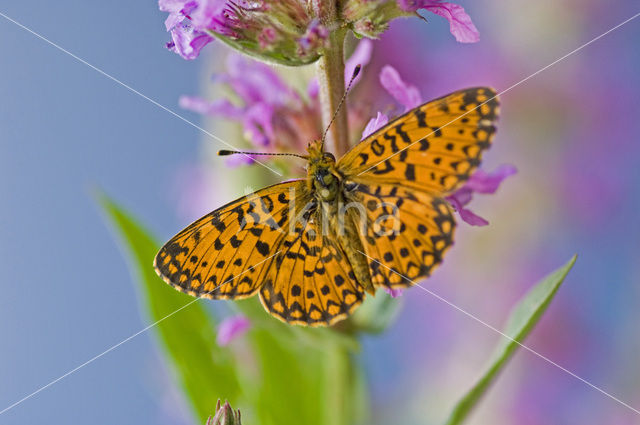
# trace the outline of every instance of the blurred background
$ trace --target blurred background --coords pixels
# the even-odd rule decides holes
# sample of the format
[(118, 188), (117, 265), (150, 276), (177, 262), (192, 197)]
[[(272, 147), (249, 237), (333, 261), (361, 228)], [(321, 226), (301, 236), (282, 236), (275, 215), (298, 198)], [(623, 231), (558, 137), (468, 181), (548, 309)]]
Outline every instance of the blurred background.
[[(92, 190), (101, 188), (132, 211), (163, 241), (192, 219), (241, 194), (248, 168), (229, 168), (209, 154), (222, 146), (193, 127), (7, 20), (11, 18), (168, 108), (217, 134), (241, 138), (240, 131), (178, 108), (179, 95), (211, 93), (210, 77), (228, 52), (223, 46), (207, 47), (199, 61), (187, 62), (162, 47), (168, 39), (156, 2), (34, 1), (0, 5), (0, 34), (5, 50), (0, 68), (0, 260), (2, 271), (0, 306), (0, 411), (147, 325), (127, 263), (93, 199)], [(484, 163), (489, 171), (501, 163), (513, 163), (520, 172), (506, 181), (495, 196), (478, 196), (471, 207), (492, 223), (480, 229), (460, 224), (456, 245), (427, 288), (499, 329), (516, 301), (534, 282), (578, 253), (578, 262), (526, 345), (636, 408), (640, 407), (640, 328), (640, 264), (639, 184), (640, 135), (640, 20), (635, 20), (504, 94), (498, 136)], [(377, 42), (358, 96), (383, 94), (376, 77), (382, 65), (393, 64), (406, 81), (418, 86), (425, 100), (469, 85), (490, 85), (501, 91), (639, 12), (637, 1), (512, 1), (462, 2), (481, 34), (479, 44), (456, 44), (444, 20), (434, 15), (398, 22)], [(422, 424), (441, 423), (448, 409), (475, 379), (500, 336), (423, 291), (413, 289), (402, 295), (403, 309), (396, 323), (383, 335), (364, 338), (361, 358), (370, 381), (376, 423), (391, 423)], [(150, 333), (142, 334), (0, 416), (0, 423), (131, 423), (188, 424), (193, 422)], [(529, 352), (519, 352), (469, 423), (568, 424), (638, 424), (637, 414)]]

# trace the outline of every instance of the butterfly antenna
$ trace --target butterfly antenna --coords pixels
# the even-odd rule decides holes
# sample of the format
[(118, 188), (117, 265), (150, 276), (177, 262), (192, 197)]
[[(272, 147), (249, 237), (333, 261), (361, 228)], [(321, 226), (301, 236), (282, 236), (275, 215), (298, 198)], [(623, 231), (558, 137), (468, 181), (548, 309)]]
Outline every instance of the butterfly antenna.
[(251, 152), (246, 151), (224, 150), (219, 150), (217, 154), (220, 156), (226, 156), (238, 154), (254, 156), (291, 156), (300, 158), (305, 159), (309, 159), (305, 156), (292, 153), (285, 153)]
[(358, 75), (361, 69), (361, 65), (359, 63), (354, 69), (353, 73), (342, 97), (335, 111), (333, 116), (323, 134), (321, 141), (321, 145), (324, 149), (324, 144), (326, 136), (331, 126), (335, 120), (341, 107), (345, 100), (355, 79)]

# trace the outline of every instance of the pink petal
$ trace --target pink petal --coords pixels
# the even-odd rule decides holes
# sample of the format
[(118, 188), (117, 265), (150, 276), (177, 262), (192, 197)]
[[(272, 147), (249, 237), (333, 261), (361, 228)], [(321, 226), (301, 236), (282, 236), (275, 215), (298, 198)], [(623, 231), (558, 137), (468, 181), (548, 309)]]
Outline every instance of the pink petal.
[(485, 226), (489, 224), (487, 220), (477, 215), (470, 210), (465, 208), (461, 208), (458, 212), (462, 220), (469, 224), (473, 226)]
[(206, 34), (196, 30), (186, 21), (184, 21), (171, 28), (172, 42), (167, 45), (171, 50), (177, 53), (185, 59), (192, 60), (199, 56), (201, 49), (207, 44), (213, 40), (213, 38)]
[(309, 82), (307, 88), (307, 95), (308, 95), (310, 99), (317, 99), (319, 92), (319, 84), (316, 78), (312, 78)]
[(431, 5), (425, 5), (424, 8), (448, 20), (450, 24), (450, 31), (457, 41), (463, 43), (473, 43), (479, 41), (479, 33), (468, 14), (467, 14), (462, 6), (451, 3), (444, 2)]
[(368, 136), (376, 131), (383, 126), (388, 122), (388, 117), (380, 112), (377, 112), (377, 116), (369, 121), (364, 130), (362, 134), (362, 140)]
[(217, 331), (216, 341), (219, 346), (226, 346), (234, 339), (242, 335), (250, 328), (251, 324), (249, 319), (241, 315), (237, 316), (233, 316), (225, 319), (219, 325)]
[(489, 224), (489, 222), (483, 218), (477, 215), (470, 210), (463, 207), (463, 205), (458, 198), (454, 194), (446, 198), (458, 213), (463, 221), (473, 226), (485, 226)]
[(403, 289), (384, 288), (385, 292), (387, 292), (392, 298), (396, 298), (401, 296), (403, 293)]
[(181, 96), (179, 99), (179, 106), (184, 109), (205, 115), (212, 116), (219, 115), (227, 118), (240, 120), (245, 116), (244, 109), (235, 106), (225, 99), (211, 102), (196, 96)]
[(396, 69), (389, 65), (385, 65), (381, 71), (379, 77), (380, 83), (395, 100), (406, 108), (406, 110), (412, 109), (422, 103), (420, 93), (416, 87), (405, 83), (401, 78)]
[(197, 6), (189, 15), (195, 27), (202, 30), (209, 29), (217, 29), (215, 24), (216, 22), (225, 20), (223, 14), (226, 4), (225, 0), (199, 0)]
[[(345, 63), (345, 84), (348, 84), (354, 71), (355, 67), (359, 64), (363, 67), (369, 63), (371, 58), (371, 54), (373, 49), (373, 44), (371, 40), (365, 38), (361, 40), (356, 48), (353, 53)], [(354, 84), (360, 79), (363, 74), (362, 70), (357, 78), (354, 80)]]
[(495, 193), (504, 179), (517, 173), (517, 169), (513, 165), (507, 164), (503, 164), (491, 172), (486, 172), (483, 170), (477, 170), (469, 179), (464, 186), (475, 192), (489, 194)]

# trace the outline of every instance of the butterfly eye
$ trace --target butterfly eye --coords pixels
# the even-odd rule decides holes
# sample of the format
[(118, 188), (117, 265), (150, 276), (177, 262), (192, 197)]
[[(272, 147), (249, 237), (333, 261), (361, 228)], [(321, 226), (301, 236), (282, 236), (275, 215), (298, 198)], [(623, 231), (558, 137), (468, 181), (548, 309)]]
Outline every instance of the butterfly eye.
[(323, 154), (324, 158), (330, 160), (331, 162), (335, 162), (336, 161), (335, 157), (332, 153), (328, 152), (324, 152)]

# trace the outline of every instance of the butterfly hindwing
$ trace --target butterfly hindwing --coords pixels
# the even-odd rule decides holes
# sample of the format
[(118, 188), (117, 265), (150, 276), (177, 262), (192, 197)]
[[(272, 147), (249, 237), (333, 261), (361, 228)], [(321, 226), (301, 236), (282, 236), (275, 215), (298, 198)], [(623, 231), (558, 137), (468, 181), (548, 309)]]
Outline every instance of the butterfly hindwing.
[(338, 163), (339, 170), (352, 181), (367, 183), (373, 181), (389, 184), (397, 184), (441, 195), (452, 191), (461, 186), (479, 165), (482, 152), (488, 148), (494, 135), (499, 106), (495, 91), (489, 88), (480, 87), (458, 91), (420, 106), (409, 111), (366, 138), (346, 154)]
[(256, 293), (262, 284), (264, 275), (269, 268), (280, 244), (289, 230), (290, 201), (293, 197), (300, 205), (310, 198), (304, 180), (295, 180), (268, 187), (226, 205), (201, 218), (189, 226), (164, 245), (156, 256), (154, 264), (157, 272), (164, 280), (175, 288), (194, 296), (217, 299), (238, 299), (248, 297)]
[(301, 223), (297, 222), (293, 232), (286, 236), (281, 245), (281, 250), (276, 256), (274, 264), (265, 276), (265, 283), (260, 292), (261, 302), (272, 315), (286, 322), (314, 326), (328, 326), (345, 317), (362, 302), (364, 295), (362, 288), (355, 279), (352, 269), (341, 248), (333, 238), (324, 233), (321, 225), (322, 221), (317, 216), (312, 220), (308, 220), (316, 211), (312, 211)]
[(424, 192), (395, 185), (359, 184), (353, 195), (366, 207), (367, 217), (367, 224), (361, 233), (361, 240), (368, 262), (372, 283), (376, 286), (391, 288), (401, 288), (413, 285), (416, 280), (430, 275), (434, 268), (441, 263), (445, 251), (452, 245), (455, 224), (450, 207), (447, 202)]

